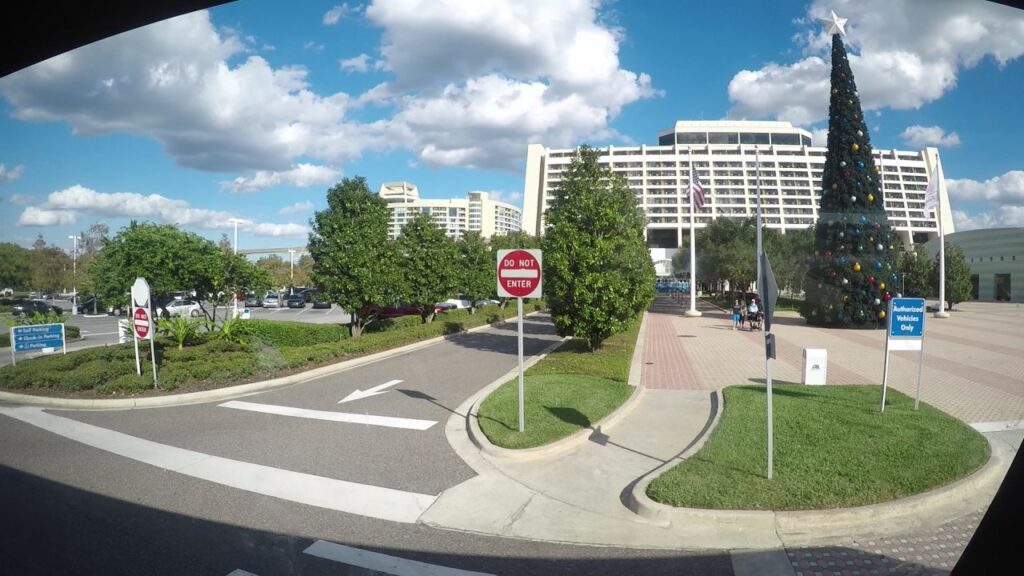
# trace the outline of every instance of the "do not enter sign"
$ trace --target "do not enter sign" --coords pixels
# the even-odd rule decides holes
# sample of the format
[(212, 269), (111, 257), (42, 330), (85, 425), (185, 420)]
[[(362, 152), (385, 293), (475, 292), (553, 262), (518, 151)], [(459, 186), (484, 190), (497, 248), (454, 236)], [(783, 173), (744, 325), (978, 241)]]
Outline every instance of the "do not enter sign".
[(502, 297), (527, 298), (541, 298), (542, 262), (542, 251), (534, 249), (517, 249), (515, 250), (499, 250), (497, 256), (497, 294)]
[(139, 339), (146, 339), (150, 332), (151, 328), (149, 315), (144, 308), (136, 308), (134, 315), (134, 330)]

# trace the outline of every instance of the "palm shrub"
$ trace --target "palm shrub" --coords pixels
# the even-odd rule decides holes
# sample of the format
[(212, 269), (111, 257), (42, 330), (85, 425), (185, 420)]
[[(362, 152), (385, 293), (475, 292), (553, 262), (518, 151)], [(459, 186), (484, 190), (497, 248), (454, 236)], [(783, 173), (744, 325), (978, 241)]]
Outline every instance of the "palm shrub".
[(183, 349), (185, 342), (191, 342), (196, 339), (203, 322), (201, 319), (182, 316), (177, 316), (169, 318), (157, 318), (157, 326), (160, 331), (171, 336), (171, 337), (177, 344), (179, 350)]

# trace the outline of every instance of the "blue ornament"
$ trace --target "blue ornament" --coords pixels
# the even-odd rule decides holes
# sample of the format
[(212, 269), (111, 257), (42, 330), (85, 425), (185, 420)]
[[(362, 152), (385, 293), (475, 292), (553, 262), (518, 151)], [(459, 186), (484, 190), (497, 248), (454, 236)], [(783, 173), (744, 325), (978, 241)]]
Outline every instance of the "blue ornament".
[(891, 277), (892, 282), (896, 282), (897, 281), (897, 277), (894, 273)]
[(854, 236), (858, 236), (862, 233), (861, 232), (859, 228), (854, 228), (852, 232), (852, 233)]
[(880, 269), (882, 268), (882, 264), (880, 261), (876, 261), (875, 263), (875, 267), (876, 269)]
[(858, 161), (857, 163), (857, 167), (860, 169), (862, 169), (864, 168), (864, 164), (862, 161)]
[(844, 256), (840, 256), (838, 259), (838, 263), (842, 265), (843, 264), (845, 264), (846, 260)]
[(867, 219), (864, 215), (861, 215), (859, 218), (859, 222), (862, 224), (866, 223)]

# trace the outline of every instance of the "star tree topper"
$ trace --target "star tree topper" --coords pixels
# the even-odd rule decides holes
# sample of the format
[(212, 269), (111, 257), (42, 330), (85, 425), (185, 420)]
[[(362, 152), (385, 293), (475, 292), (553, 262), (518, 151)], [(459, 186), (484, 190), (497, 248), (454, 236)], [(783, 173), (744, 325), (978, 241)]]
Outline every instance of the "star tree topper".
[(828, 29), (827, 31), (830, 36), (838, 33), (841, 36), (845, 35), (845, 31), (844, 27), (848, 20), (847, 18), (839, 18), (833, 10), (830, 10), (831, 16), (830, 18), (818, 18), (819, 22), (826, 26)]

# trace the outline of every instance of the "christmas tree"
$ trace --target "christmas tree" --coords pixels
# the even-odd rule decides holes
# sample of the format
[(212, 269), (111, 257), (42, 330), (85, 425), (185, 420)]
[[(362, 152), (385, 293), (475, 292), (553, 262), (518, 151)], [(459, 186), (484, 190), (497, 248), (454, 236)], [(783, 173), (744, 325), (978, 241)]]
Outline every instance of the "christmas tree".
[(805, 285), (806, 297), (800, 313), (813, 325), (853, 328), (885, 328), (886, 312), (895, 282), (895, 236), (889, 224), (885, 210), (879, 171), (873, 160), (868, 129), (864, 119), (856, 86), (841, 36), (845, 19), (838, 19), (833, 11), (831, 19), (823, 19), (832, 34), (832, 62), (827, 155), (823, 173), (818, 222), (815, 226), (815, 251)]

